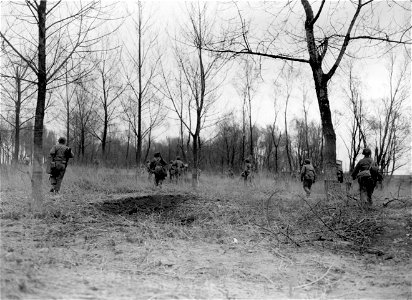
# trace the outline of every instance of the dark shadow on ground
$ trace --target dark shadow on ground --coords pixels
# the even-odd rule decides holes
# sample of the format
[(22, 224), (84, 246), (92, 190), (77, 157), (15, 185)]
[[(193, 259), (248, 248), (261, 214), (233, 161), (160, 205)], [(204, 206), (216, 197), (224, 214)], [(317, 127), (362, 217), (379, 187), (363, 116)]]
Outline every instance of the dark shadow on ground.
[(98, 203), (95, 204), (98, 209), (106, 213), (117, 215), (121, 215), (128, 216), (139, 213), (149, 214), (157, 212), (158, 213), (170, 212), (178, 207), (183, 203), (188, 200), (193, 198), (193, 196), (183, 195), (145, 195), (147, 196), (131, 197), (127, 197), (114, 200), (108, 200), (104, 202)]

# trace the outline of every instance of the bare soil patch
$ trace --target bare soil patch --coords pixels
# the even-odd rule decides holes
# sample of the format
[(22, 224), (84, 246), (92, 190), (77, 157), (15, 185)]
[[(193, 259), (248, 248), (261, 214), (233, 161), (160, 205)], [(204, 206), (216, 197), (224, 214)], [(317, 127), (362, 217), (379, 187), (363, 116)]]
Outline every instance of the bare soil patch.
[(142, 213), (149, 214), (155, 212), (159, 212), (173, 210), (179, 205), (190, 199), (190, 196), (184, 195), (169, 195), (159, 194), (157, 195), (150, 195), (131, 197), (125, 197), (119, 196), (112, 200), (107, 200), (103, 202), (96, 204), (96, 207), (104, 212), (114, 214), (118, 214), (126, 216), (137, 213)]

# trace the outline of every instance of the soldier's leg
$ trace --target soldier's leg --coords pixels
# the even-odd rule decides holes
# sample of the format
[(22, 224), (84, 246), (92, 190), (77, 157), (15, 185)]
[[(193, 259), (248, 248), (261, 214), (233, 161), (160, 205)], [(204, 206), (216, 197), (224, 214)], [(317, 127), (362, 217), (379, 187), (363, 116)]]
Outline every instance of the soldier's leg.
[(371, 205), (372, 203), (372, 195), (374, 191), (375, 186), (375, 182), (370, 177), (368, 184), (366, 188), (367, 188), (367, 203)]
[(363, 180), (359, 180), (358, 182), (359, 182), (360, 199), (361, 205), (363, 205), (367, 202), (368, 198), (368, 194), (366, 185), (364, 184)]
[(311, 189), (313, 181), (312, 180), (308, 180), (308, 184), (307, 182), (309, 192), (308, 196), (310, 196), (311, 192)]
[(51, 188), (50, 192), (54, 192), (55, 191), (55, 187), (57, 183), (57, 179), (56, 179), (55, 175), (50, 175), (49, 180), (50, 180)]
[(307, 196), (310, 196), (311, 191), (310, 190), (310, 185), (308, 180), (304, 180), (303, 182), (303, 186), (304, 190), (305, 191)]
[(65, 173), (65, 169), (61, 170), (56, 178), (55, 192), (59, 192), (60, 190), (62, 181)]

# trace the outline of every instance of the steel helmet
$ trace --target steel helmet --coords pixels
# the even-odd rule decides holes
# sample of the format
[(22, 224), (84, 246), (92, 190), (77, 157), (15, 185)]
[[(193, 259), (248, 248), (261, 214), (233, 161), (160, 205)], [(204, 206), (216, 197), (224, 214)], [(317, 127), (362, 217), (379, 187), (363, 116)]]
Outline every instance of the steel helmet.
[(363, 148), (362, 154), (367, 156), (371, 155), (372, 151), (371, 153), (371, 149), (367, 148), (365, 148), (364, 150)]

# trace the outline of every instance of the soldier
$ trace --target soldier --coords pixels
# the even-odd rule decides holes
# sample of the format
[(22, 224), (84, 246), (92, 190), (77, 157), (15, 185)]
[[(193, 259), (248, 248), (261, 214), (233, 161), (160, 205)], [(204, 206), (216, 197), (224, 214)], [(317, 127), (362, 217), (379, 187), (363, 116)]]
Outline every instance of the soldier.
[(244, 170), (241, 174), (241, 175), (244, 179), (244, 180), (245, 185), (249, 177), (249, 181), (251, 181), (252, 164), (251, 164), (249, 159), (245, 159), (245, 163)]
[(52, 188), (51, 188), (50, 192), (57, 194), (59, 193), (61, 185), (69, 159), (75, 157), (71, 149), (65, 145), (66, 143), (66, 138), (60, 137), (58, 140), (58, 144), (53, 146), (50, 151), (49, 161), (50, 165), (50, 180)]
[(155, 182), (156, 186), (161, 185), (164, 179), (166, 178), (167, 174), (166, 168), (167, 164), (163, 159), (161, 156), (160, 152), (158, 152), (154, 154), (154, 158), (151, 162), (150, 164), (150, 168), (151, 172), (155, 175)]
[(378, 171), (378, 169), (376, 165), (371, 157), (371, 151), (369, 148), (365, 148), (362, 153), (365, 156), (356, 165), (354, 170), (351, 175), (353, 180), (357, 179), (359, 184), (360, 194), (360, 199), (362, 204), (372, 205), (372, 195), (377, 181), (381, 181), (382, 177)]
[(341, 161), (338, 161), (336, 162), (337, 166), (337, 180), (341, 183), (343, 183), (344, 178), (343, 174), (342, 163)]
[(189, 166), (186, 162), (186, 164), (183, 164), (183, 174), (185, 175), (188, 171)]
[(234, 178), (234, 173), (232, 168), (230, 166), (227, 172), (227, 176), (230, 178)]
[(309, 197), (311, 193), (311, 187), (314, 182), (315, 184), (316, 176), (315, 170), (309, 159), (305, 159), (304, 164), (301, 170), (300, 174), (301, 180), (303, 183), (303, 187), (305, 191), (307, 196)]
[(181, 156), (177, 156), (175, 161), (173, 162), (173, 166), (177, 171), (176, 176), (177, 174), (177, 178), (178, 180), (181, 175), (182, 175), (184, 168), (184, 164), (180, 157)]

